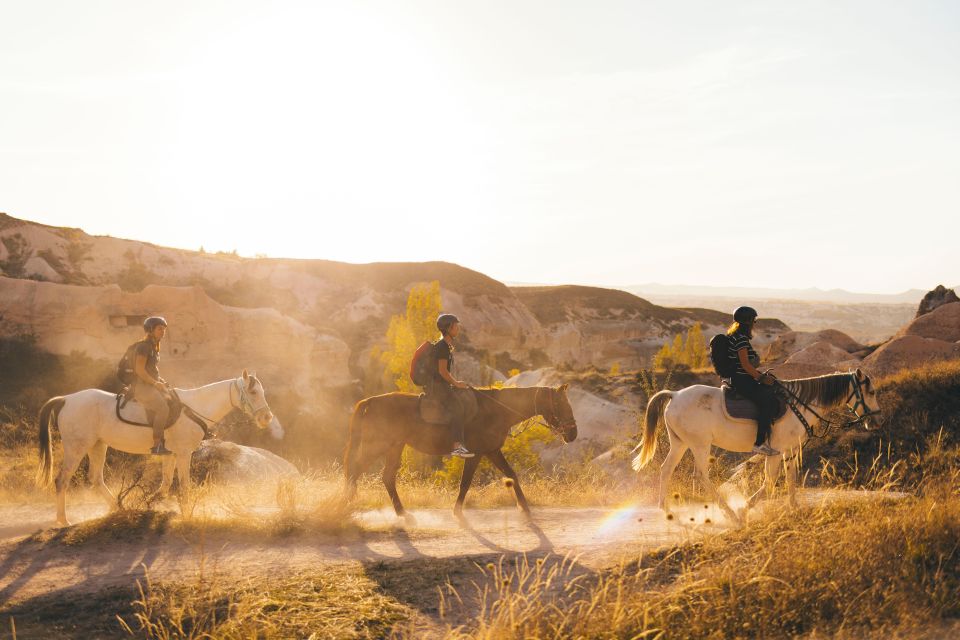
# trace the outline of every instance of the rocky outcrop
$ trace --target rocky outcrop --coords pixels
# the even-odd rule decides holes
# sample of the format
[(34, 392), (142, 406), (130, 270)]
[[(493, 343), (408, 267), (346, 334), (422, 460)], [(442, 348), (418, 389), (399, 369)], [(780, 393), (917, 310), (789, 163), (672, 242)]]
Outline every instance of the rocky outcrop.
[[(863, 361), (864, 366), (870, 373), (880, 376), (891, 375), (903, 369), (915, 368), (940, 361), (960, 358), (960, 302), (946, 302), (919, 316), (900, 330), (894, 338), (880, 347)], [(945, 299), (949, 296), (941, 296)]]
[(283, 479), (293, 479), (299, 477), (299, 473), (295, 466), (272, 452), (263, 449), (221, 440), (205, 440), (193, 455), (191, 474), (196, 482), (239, 483), (261, 485)]
[(123, 292), (118, 286), (77, 286), (0, 277), (0, 334), (7, 335), (30, 334), (36, 336), (40, 347), (54, 354), (66, 355), (78, 351), (95, 359), (118, 360), (128, 345), (142, 337), (142, 320), (149, 315), (164, 315), (171, 324), (162, 349), (162, 368), (165, 378), (180, 387), (191, 387), (236, 376), (245, 368), (258, 371), (268, 390), (279, 385), (291, 385), (303, 397), (310, 398), (318, 386), (338, 386), (350, 381), (347, 363), (350, 349), (341, 339), (314, 329), (273, 309), (241, 309), (224, 306), (214, 301), (199, 287), (172, 287), (151, 285), (136, 293)]
[(764, 360), (771, 362), (785, 360), (816, 343), (824, 343), (848, 355), (861, 350), (865, 347), (846, 334), (833, 329), (829, 329), (816, 332), (789, 331), (782, 334), (771, 342), (763, 354)]
[(936, 288), (925, 294), (919, 305), (916, 315), (917, 319), (927, 314), (943, 305), (960, 302), (960, 300), (954, 290), (948, 289), (942, 285), (938, 285)]
[(881, 346), (863, 361), (863, 368), (872, 376), (883, 377), (894, 374), (902, 370), (919, 367), (942, 361), (960, 358), (960, 344), (913, 335), (906, 335), (896, 338)]
[(896, 337), (911, 335), (949, 342), (955, 342), (960, 341), (960, 301), (941, 304), (931, 311), (918, 317), (899, 332)]

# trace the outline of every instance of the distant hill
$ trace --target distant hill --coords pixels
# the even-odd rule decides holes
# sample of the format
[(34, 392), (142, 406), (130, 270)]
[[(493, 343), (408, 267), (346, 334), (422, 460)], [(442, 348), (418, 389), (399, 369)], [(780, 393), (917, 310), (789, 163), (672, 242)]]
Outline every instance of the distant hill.
[(927, 291), (920, 289), (913, 289), (895, 294), (877, 294), (852, 292), (841, 289), (822, 290), (818, 288), (788, 289), (739, 287), (722, 287), (687, 285), (667, 285), (656, 283), (648, 283), (622, 287), (622, 289), (641, 296), (660, 296), (702, 298), (729, 298), (747, 301), (759, 299), (768, 300), (787, 300), (811, 302), (897, 304), (918, 304)]

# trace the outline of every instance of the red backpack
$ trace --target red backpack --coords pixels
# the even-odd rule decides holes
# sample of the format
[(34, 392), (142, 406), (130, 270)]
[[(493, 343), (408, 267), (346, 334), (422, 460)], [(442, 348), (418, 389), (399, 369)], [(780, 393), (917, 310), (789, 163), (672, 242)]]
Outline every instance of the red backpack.
[(414, 384), (421, 386), (425, 386), (430, 380), (437, 369), (436, 360), (434, 356), (434, 348), (436, 343), (428, 341), (424, 341), (417, 349), (414, 354), (411, 362), (410, 371), (410, 377)]

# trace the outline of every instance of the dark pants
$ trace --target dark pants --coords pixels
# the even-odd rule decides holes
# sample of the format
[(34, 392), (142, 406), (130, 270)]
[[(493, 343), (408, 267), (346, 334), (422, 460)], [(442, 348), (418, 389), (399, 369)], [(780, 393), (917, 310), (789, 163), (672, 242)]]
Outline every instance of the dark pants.
[(450, 425), (451, 436), (454, 442), (464, 443), (464, 426), (467, 418), (468, 408), (468, 399), (465, 394), (473, 393), (468, 389), (456, 389), (444, 381), (435, 380), (426, 386), (426, 394), (430, 397), (437, 399), (447, 411), (451, 418)]
[(136, 400), (149, 412), (153, 414), (152, 420), (153, 436), (155, 441), (162, 441), (166, 425), (169, 415), (169, 408), (166, 396), (154, 387), (138, 380), (136, 383), (135, 396)]
[(755, 445), (761, 445), (769, 439), (772, 421), (779, 408), (779, 401), (773, 386), (760, 383), (745, 375), (738, 375), (733, 377), (731, 382), (736, 391), (756, 404), (758, 409), (758, 430)]

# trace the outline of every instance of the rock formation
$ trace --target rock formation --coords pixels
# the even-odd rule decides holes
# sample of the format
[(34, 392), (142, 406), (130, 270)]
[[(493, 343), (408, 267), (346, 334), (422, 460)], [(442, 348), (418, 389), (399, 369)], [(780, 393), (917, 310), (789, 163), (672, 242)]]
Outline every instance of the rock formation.
[(959, 302), (960, 300), (954, 290), (948, 289), (942, 285), (938, 285), (936, 288), (925, 294), (919, 305), (916, 315), (917, 318), (929, 313), (942, 305)]

